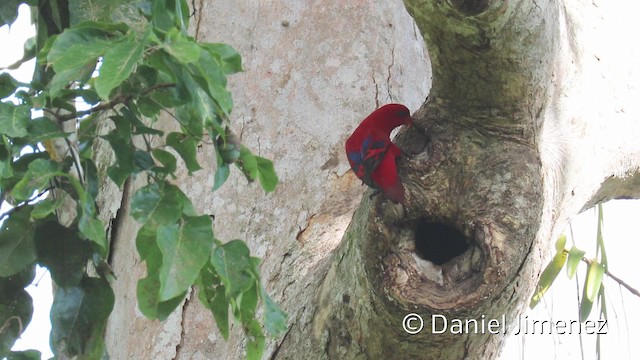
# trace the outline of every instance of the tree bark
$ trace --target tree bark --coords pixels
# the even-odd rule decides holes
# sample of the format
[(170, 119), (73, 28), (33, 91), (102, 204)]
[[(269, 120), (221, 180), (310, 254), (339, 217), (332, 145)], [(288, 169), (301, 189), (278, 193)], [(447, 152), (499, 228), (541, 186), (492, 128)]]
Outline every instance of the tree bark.
[[(364, 117), (377, 107), (390, 102), (402, 102), (415, 111), (428, 95), (430, 69), (422, 37), (401, 2), (339, 2), (322, 0), (313, 2), (195, 1), (196, 11), (191, 23), (194, 35), (201, 41), (230, 43), (243, 57), (244, 72), (228, 78), (235, 105), (231, 118), (234, 130), (255, 153), (274, 160), (280, 182), (275, 192), (267, 195), (255, 184), (248, 184), (239, 171), (233, 171), (224, 187), (212, 193), (215, 158), (214, 148), (203, 147), (199, 156), (200, 165), (211, 164), (208, 169), (195, 173), (195, 178), (184, 177), (175, 182), (192, 198), (199, 211), (215, 215), (215, 236), (224, 241), (240, 238), (248, 242), (254, 256), (263, 258), (262, 273), (267, 290), (289, 315), (290, 331), (282, 338), (268, 341), (264, 358), (277, 358), (288, 352), (299, 358), (318, 345), (307, 333), (315, 312), (317, 292), (331, 262), (333, 252), (340, 242), (366, 187), (350, 171), (344, 155), (344, 141)], [(117, 304), (108, 324), (108, 347), (111, 358), (196, 359), (244, 359), (244, 335), (236, 325), (232, 330), (229, 341), (225, 342), (217, 330), (210, 313), (201, 306), (194, 294), (163, 323), (147, 320), (138, 312), (135, 297), (136, 281), (145, 275), (145, 265), (137, 260), (134, 242), (137, 226), (122, 210), (123, 221), (114, 244), (113, 267), (118, 279), (114, 284)]]
[[(319, 304), (328, 303), (326, 312), (340, 315), (321, 318), (323, 328), (343, 341), (329, 341), (329, 352), (340, 353), (340, 358), (374, 358), (378, 356), (412, 359), (491, 359), (497, 357), (511, 327), (529, 301), (550, 244), (572, 215), (605, 199), (635, 196), (640, 153), (636, 137), (638, 124), (632, 100), (639, 93), (632, 82), (611, 83), (616, 69), (606, 58), (617, 55), (615, 61), (634, 58), (634, 52), (609, 49), (613, 54), (601, 51), (607, 38), (593, 36), (592, 27), (607, 31), (618, 18), (611, 8), (598, 9), (590, 1), (566, 6), (554, 1), (531, 2), (527, 1), (449, 2), (407, 0), (407, 5), (426, 40), (433, 68), (433, 82), (429, 99), (414, 116), (417, 126), (401, 135), (399, 143), (411, 156), (400, 164), (409, 199), (403, 210), (380, 199), (373, 204), (361, 203), (359, 222), (347, 231), (335, 273), (344, 274), (343, 264), (364, 264), (357, 285), (351, 278), (325, 279), (325, 286), (339, 291), (326, 292)], [(409, 312), (423, 316), (425, 331), (413, 337), (403, 332), (398, 323)], [(370, 310), (355, 317), (348, 315), (355, 310), (338, 292), (353, 289)], [(471, 322), (470, 330), (451, 327), (444, 334), (429, 334), (435, 318), (445, 317), (450, 324)], [(502, 331), (490, 332), (487, 325), (493, 319)], [(623, 115), (614, 104), (625, 107)]]
[[(221, 190), (211, 194), (213, 168), (178, 183), (190, 196), (200, 199), (199, 210), (215, 215), (216, 237), (227, 241), (238, 237), (249, 242), (253, 254), (263, 258), (263, 279), (269, 291), (289, 314), (287, 334), (268, 343), (264, 359), (492, 359), (497, 357), (514, 321), (528, 303), (551, 244), (572, 216), (600, 201), (623, 197), (638, 197), (637, 177), (640, 160), (638, 113), (638, 73), (619, 62), (637, 58), (633, 46), (615, 47), (613, 38), (638, 31), (634, 18), (620, 6), (589, 1), (463, 1), (405, 0), (417, 28), (399, 1), (342, 3), (322, 0), (298, 3), (197, 1), (193, 32), (200, 40), (228, 42), (243, 54), (245, 73), (230, 79), (235, 105), (232, 121), (245, 142), (260, 155), (274, 159), (281, 182), (274, 194), (267, 195), (236, 173)], [(131, 220), (124, 219), (115, 243), (114, 270), (118, 277), (116, 310), (108, 325), (108, 348), (112, 358), (194, 359), (243, 357), (243, 335), (236, 327), (227, 343), (221, 338), (210, 315), (191, 294), (182, 307), (163, 324), (144, 319), (136, 310), (135, 283), (144, 273), (144, 266), (136, 262), (133, 240), (136, 228)], [(343, 148), (344, 141), (362, 118), (379, 105), (391, 102), (404, 102), (414, 113), (415, 127), (401, 131), (396, 140), (408, 155), (398, 164), (407, 192), (407, 204), (395, 206), (378, 195), (370, 198), (348, 167)], [(432, 315), (443, 315), (449, 320), (485, 322), (484, 332), (431, 334)], [(409, 312), (423, 316), (424, 330), (412, 336), (403, 330), (402, 321)], [(202, 148), (200, 163), (214, 163), (213, 148)], [(486, 327), (492, 318), (499, 322), (498, 334), (491, 334)], [(422, 35), (429, 51), (430, 63), (425, 51)]]

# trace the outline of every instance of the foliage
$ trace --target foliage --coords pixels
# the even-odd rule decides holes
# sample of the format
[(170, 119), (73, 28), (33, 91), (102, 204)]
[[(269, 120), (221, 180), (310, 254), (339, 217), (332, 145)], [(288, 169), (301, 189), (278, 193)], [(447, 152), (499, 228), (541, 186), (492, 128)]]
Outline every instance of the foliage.
[(581, 322), (586, 321), (592, 310), (594, 301), (598, 299), (600, 317), (607, 319), (605, 291), (604, 285), (602, 281), (603, 277), (607, 270), (607, 260), (602, 233), (603, 215), (602, 205), (598, 204), (598, 223), (596, 237), (596, 258), (587, 260), (584, 256), (586, 252), (578, 248), (574, 245), (568, 250), (566, 246), (566, 236), (562, 235), (555, 244), (556, 254), (545, 268), (542, 273), (535, 291), (530, 303), (530, 308), (534, 308), (539, 302), (550, 287), (564, 266), (565, 267), (568, 278), (573, 278), (576, 274), (578, 265), (581, 261), (586, 262), (587, 266), (580, 304), (579, 317)]
[[(7, 74), (0, 75), (0, 96), (7, 99), (0, 104), (0, 199), (9, 202), (14, 208), (1, 216), (4, 222), (0, 231), (0, 358), (36, 358), (35, 352), (10, 352), (11, 347), (30, 321), (33, 309), (31, 299), (24, 289), (33, 280), (35, 264), (47, 267), (57, 287), (51, 312), (52, 325), (51, 342), (54, 353), (88, 359), (101, 358), (104, 352), (103, 332), (114, 303), (107, 262), (110, 246), (104, 223), (100, 220), (96, 203), (101, 181), (107, 177), (121, 188), (131, 176), (145, 176), (148, 184), (134, 192), (130, 214), (142, 225), (135, 239), (140, 258), (146, 262), (148, 276), (138, 282), (137, 293), (141, 312), (149, 318), (164, 320), (182, 301), (191, 287), (197, 285), (199, 299), (212, 313), (223, 336), (229, 336), (229, 310), (247, 334), (247, 358), (260, 358), (266, 337), (255, 313), (260, 300), (264, 307), (264, 327), (269, 334), (276, 336), (286, 328), (286, 317), (261, 286), (258, 258), (252, 257), (244, 241), (236, 240), (224, 243), (214, 237), (212, 217), (197, 213), (187, 195), (173, 184), (180, 159), (190, 174), (202, 168), (195, 154), (202, 143), (215, 145), (217, 169), (213, 189), (219, 188), (229, 175), (229, 165), (236, 165), (250, 182), (257, 179), (266, 192), (273, 191), (278, 180), (271, 161), (253, 154), (230, 130), (228, 118), (232, 110), (232, 98), (226, 87), (226, 76), (242, 70), (240, 55), (228, 44), (200, 43), (187, 34), (189, 11), (185, 0), (143, 0), (130, 2), (108, 1), (108, 11), (88, 11), (90, 3), (79, 0), (26, 1), (36, 14), (37, 36), (25, 45), (25, 57), (11, 67), (15, 67), (34, 57), (38, 60), (32, 83), (21, 84)], [(14, 22), (19, 0), (0, 4), (0, 25)], [(115, 160), (111, 165), (96, 160), (95, 145), (105, 141), (112, 148)], [(156, 122), (162, 112), (177, 122), (181, 130), (166, 134), (157, 129)], [(68, 224), (61, 224), (57, 215), (63, 209), (76, 217)], [(78, 99), (90, 105), (89, 110), (78, 110), (74, 104)]]

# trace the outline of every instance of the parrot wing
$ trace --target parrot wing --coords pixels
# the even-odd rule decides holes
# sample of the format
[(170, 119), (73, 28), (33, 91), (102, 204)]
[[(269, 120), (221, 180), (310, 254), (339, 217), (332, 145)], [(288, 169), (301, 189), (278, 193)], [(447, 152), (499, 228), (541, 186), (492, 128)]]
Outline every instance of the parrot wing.
[(392, 144), (388, 137), (380, 130), (372, 128), (367, 130), (359, 147), (356, 147), (347, 152), (349, 161), (355, 174), (367, 185), (374, 188), (380, 188), (371, 177), (386, 156), (388, 148)]
[(394, 144), (390, 143), (384, 156), (374, 171), (371, 175), (371, 181), (375, 183), (377, 188), (381, 190), (387, 198), (396, 203), (404, 203), (404, 188), (398, 174), (396, 162), (402, 151)]

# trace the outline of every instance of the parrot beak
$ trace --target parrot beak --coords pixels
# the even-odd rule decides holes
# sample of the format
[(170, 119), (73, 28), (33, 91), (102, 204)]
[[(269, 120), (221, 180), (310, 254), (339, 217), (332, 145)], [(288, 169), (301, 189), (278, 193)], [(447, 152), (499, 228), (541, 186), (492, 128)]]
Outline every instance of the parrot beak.
[(408, 116), (405, 120), (404, 124), (405, 124), (407, 128), (412, 128), (414, 126), (412, 117), (410, 116)]

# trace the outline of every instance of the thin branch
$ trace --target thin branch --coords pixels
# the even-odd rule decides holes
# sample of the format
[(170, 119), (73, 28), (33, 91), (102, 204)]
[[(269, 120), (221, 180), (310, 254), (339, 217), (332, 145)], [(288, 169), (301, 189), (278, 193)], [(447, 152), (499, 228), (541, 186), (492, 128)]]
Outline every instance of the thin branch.
[(81, 161), (79, 155), (71, 142), (68, 138), (69, 137), (64, 137), (65, 142), (67, 146), (75, 168), (78, 173), (78, 178), (81, 184), (85, 186), (85, 179), (83, 170), (80, 161)]
[[(108, 102), (100, 104), (87, 110), (81, 111), (60, 116), (56, 116), (56, 119), (61, 123), (81, 117), (87, 115), (97, 112), (105, 110), (112, 109), (117, 105), (127, 103), (137, 95), (131, 94), (125, 95), (120, 95)], [(177, 86), (173, 83), (161, 83), (152, 86), (144, 90), (139, 96), (144, 96), (148, 94), (153, 91), (166, 88), (171, 88)]]
[(22, 202), (6, 211), (6, 212), (0, 214), (0, 221), (2, 221), (9, 216), (14, 212), (19, 210), (24, 207), (28, 205), (32, 205), (32, 202), (36, 200), (38, 198), (44, 195), (47, 191), (51, 191), (54, 187), (53, 186), (45, 189), (41, 192), (35, 196), (27, 200)]

